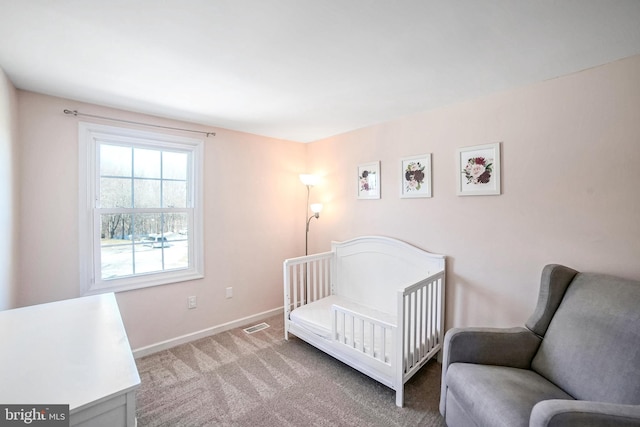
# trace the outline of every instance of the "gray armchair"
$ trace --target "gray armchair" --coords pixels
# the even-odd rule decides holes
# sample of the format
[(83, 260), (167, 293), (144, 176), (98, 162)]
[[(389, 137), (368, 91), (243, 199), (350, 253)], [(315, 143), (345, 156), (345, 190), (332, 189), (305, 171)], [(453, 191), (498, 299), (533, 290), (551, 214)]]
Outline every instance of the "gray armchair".
[(525, 326), (507, 329), (487, 328), (455, 328), (448, 331), (444, 341), (440, 410), (449, 427), (472, 426), (502, 427), (535, 426), (640, 426), (640, 282), (595, 273), (580, 273), (561, 265), (548, 265), (543, 270), (537, 307)]

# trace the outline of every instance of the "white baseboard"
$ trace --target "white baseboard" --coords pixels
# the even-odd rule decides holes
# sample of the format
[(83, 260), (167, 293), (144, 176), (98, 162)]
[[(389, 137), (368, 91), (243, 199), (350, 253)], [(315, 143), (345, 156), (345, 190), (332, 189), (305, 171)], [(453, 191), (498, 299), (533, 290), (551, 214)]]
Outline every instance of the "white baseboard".
[(136, 359), (192, 341), (246, 325), (253, 322), (257, 322), (284, 312), (282, 307), (274, 309), (212, 327), (202, 330), (174, 338), (132, 350), (133, 355)]

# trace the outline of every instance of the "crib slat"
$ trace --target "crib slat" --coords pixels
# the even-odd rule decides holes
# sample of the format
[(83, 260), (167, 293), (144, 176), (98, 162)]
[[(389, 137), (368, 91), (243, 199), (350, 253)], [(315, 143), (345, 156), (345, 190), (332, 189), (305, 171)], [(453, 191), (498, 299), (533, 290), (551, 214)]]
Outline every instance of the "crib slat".
[(410, 295), (412, 307), (411, 317), (409, 319), (410, 324), (409, 328), (411, 332), (411, 340), (410, 345), (411, 343), (410, 351), (409, 355), (410, 359), (409, 367), (414, 367), (416, 359), (415, 342), (415, 321), (417, 318), (417, 314), (415, 296), (415, 292), (411, 292), (413, 293)]
[(436, 286), (432, 286), (431, 295), (433, 302), (433, 310), (431, 310), (431, 346), (434, 347), (438, 344), (437, 334), (438, 314), (439, 309), (438, 304), (438, 291)]
[(297, 270), (296, 266), (294, 266), (290, 268), (292, 283), (288, 285), (291, 286), (293, 291), (293, 301), (292, 299), (294, 309), (298, 307), (298, 301), (297, 286), (298, 279)]
[(417, 316), (414, 322), (416, 326), (416, 355), (414, 359), (414, 365), (417, 364), (423, 355), (422, 334), (422, 321), (424, 310), (422, 302), (422, 293), (424, 288), (420, 288), (416, 290), (417, 310)]
[(351, 341), (351, 345), (354, 349), (355, 347), (355, 318), (352, 316), (350, 316), (350, 325), (351, 329), (350, 333)]
[(432, 295), (433, 307), (431, 315), (431, 321), (432, 327), (431, 332), (432, 346), (436, 346), (438, 342), (437, 336), (439, 312), (437, 307), (438, 297), (437, 287), (435, 283), (432, 287)]
[(313, 298), (312, 300), (314, 301), (318, 299), (318, 282), (317, 273), (318, 263), (319, 262), (315, 261), (312, 264), (312, 292)]
[(424, 351), (423, 342), (423, 331), (422, 320), (424, 317), (425, 312), (425, 308), (423, 304), (423, 299), (424, 287), (420, 287), (416, 292), (417, 297), (418, 301), (419, 311), (417, 319), (415, 320), (416, 324), (416, 328), (420, 331), (417, 336), (418, 343), (416, 353), (417, 351), (417, 357), (416, 364), (420, 361), (423, 355), (423, 349)]
[(430, 309), (427, 298), (427, 293), (429, 290), (429, 285), (420, 288), (420, 300), (422, 303), (422, 309), (423, 311), (420, 317), (420, 328), (421, 332), (420, 337), (420, 360), (426, 355), (429, 350), (427, 343), (427, 321), (426, 317)]
[(309, 297), (311, 303), (312, 302), (318, 299), (317, 286), (317, 261), (315, 261), (311, 263), (311, 275), (310, 279), (311, 285)]
[(307, 304), (312, 301), (309, 300), (310, 296), (310, 291), (309, 293), (310, 285), (309, 281), (310, 269), (310, 262), (309, 264), (308, 262), (304, 264), (304, 285), (303, 296), (304, 294), (303, 301), (304, 299), (303, 304)]
[(425, 353), (431, 350), (431, 345), (431, 325), (430, 318), (433, 308), (431, 296), (432, 284), (430, 283), (424, 288), (425, 294), (425, 304), (427, 308), (425, 315), (423, 320), (425, 329)]
[(331, 266), (329, 260), (326, 260), (324, 264), (325, 266), (325, 296), (327, 296), (331, 294), (330, 283), (330, 268)]
[(375, 350), (376, 346), (375, 333), (375, 326), (373, 323), (369, 323), (369, 333), (370, 339), (369, 341), (371, 349), (371, 354), (375, 359), (376, 357), (377, 359)]
[(427, 316), (425, 316), (425, 320), (427, 323), (427, 336), (426, 340), (427, 344), (427, 348), (430, 350), (433, 345), (432, 341), (433, 333), (433, 307), (434, 309), (433, 301), (434, 303), (433, 296), (433, 287), (431, 282), (427, 290), (427, 303), (429, 307), (429, 311)]
[(416, 337), (417, 344), (416, 347), (416, 363), (418, 363), (424, 354), (424, 342), (422, 337), (423, 333), (422, 323), (422, 319), (424, 319), (425, 311), (424, 302), (422, 301), (422, 297), (424, 294), (424, 286), (416, 291), (416, 297), (418, 301), (418, 316), (415, 321), (417, 330)]
[[(441, 339), (442, 335), (442, 314), (444, 309), (441, 304), (434, 304), (435, 306), (433, 311), (436, 312), (436, 326), (434, 330), (434, 337), (437, 337), (438, 344), (443, 344)], [(437, 294), (437, 301), (441, 301), (444, 300), (444, 296), (442, 293), (442, 278), (439, 278), (434, 287)]]
[(326, 295), (324, 291), (324, 274), (323, 268), (324, 264), (323, 260), (318, 260), (319, 281), (319, 297), (323, 299)]
[(405, 297), (405, 311), (406, 313), (404, 321), (406, 326), (404, 329), (405, 341), (403, 362), (404, 366), (405, 373), (409, 365), (410, 344), (409, 340), (410, 328), (409, 329), (410, 309), (410, 296)]
[(387, 345), (386, 347), (387, 339), (387, 328), (381, 328), (381, 335), (380, 339), (382, 340), (381, 345), (381, 358), (380, 360), (386, 361), (385, 355), (387, 354)]

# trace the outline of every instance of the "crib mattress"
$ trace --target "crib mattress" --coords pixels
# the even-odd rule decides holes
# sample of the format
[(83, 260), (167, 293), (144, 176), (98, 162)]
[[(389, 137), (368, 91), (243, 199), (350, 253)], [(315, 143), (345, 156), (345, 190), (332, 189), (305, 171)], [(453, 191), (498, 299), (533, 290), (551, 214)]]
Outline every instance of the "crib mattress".
[[(397, 319), (393, 315), (379, 311), (343, 297), (335, 295), (332, 295), (297, 308), (290, 313), (290, 320), (318, 336), (330, 340), (332, 331), (331, 308), (334, 304), (363, 315), (367, 316), (395, 325)], [(346, 327), (345, 332), (346, 337), (341, 335), (340, 338), (345, 339), (352, 342), (355, 338), (355, 346), (359, 345), (360, 329), (359, 321), (355, 324), (355, 332)], [(377, 357), (382, 349), (382, 332), (381, 328), (375, 328), (374, 335), (374, 351)], [(389, 360), (389, 354), (392, 350), (392, 338), (391, 334), (384, 335), (385, 349), (385, 361)], [(364, 346), (367, 350), (371, 348), (371, 334), (367, 332), (364, 335)], [(341, 316), (338, 316), (338, 331), (342, 331)]]

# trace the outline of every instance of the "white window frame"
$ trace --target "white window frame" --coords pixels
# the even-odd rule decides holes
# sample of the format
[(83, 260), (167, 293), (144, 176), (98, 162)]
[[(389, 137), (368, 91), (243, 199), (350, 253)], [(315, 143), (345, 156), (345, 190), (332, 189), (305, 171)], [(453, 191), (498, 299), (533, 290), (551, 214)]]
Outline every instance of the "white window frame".
[[(204, 140), (91, 123), (79, 122), (79, 229), (80, 275), (81, 295), (124, 291), (204, 278), (203, 221), (203, 172)], [(97, 147), (101, 142), (110, 142), (135, 145), (148, 148), (188, 150), (191, 154), (192, 162), (191, 167), (192, 191), (191, 196), (193, 210), (192, 227), (189, 231), (189, 268), (134, 275), (121, 278), (103, 280), (99, 274), (101, 250), (100, 239), (100, 214), (97, 209), (97, 198), (99, 183), (98, 171), (99, 169)]]

